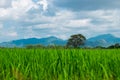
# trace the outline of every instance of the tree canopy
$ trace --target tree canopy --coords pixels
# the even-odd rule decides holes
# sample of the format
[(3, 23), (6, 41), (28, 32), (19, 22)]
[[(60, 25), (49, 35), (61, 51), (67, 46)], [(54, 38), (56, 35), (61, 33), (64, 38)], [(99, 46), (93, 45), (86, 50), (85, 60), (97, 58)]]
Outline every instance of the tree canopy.
[(71, 47), (76, 48), (80, 47), (82, 44), (83, 46), (86, 40), (86, 38), (81, 34), (76, 34), (74, 35), (70, 35), (72, 36), (68, 39), (67, 46), (67, 47)]

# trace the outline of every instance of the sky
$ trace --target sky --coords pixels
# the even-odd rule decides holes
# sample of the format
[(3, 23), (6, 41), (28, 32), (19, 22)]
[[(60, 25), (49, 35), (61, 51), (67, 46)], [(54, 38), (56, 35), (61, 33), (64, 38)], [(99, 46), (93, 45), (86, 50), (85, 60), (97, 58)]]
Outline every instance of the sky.
[(19, 39), (23, 39), (35, 37), (35, 38), (39, 38), (51, 36), (55, 36), (62, 39), (68, 39), (70, 35), (77, 34), (79, 33), (84, 35), (87, 38), (102, 34), (112, 34), (118, 37), (120, 37), (120, 0), (0, 0), (0, 42), (4, 42)]

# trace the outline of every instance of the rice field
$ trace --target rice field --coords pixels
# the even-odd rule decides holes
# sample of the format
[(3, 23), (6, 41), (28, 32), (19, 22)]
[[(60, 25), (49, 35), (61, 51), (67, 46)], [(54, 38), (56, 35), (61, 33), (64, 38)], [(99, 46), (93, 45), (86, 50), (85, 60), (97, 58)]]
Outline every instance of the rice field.
[(0, 80), (120, 80), (120, 50), (118, 49), (76, 49), (0, 49)]

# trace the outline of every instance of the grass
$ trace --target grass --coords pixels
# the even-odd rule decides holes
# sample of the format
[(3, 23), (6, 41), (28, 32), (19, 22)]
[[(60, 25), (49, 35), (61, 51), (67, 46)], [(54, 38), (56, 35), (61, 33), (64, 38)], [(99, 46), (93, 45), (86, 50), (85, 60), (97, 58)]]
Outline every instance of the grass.
[(93, 49), (95, 50), (89, 49), (65, 49), (0, 49), (0, 80), (120, 80), (120, 50), (118, 49), (114, 49), (110, 50), (106, 49), (107, 50), (97, 49)]

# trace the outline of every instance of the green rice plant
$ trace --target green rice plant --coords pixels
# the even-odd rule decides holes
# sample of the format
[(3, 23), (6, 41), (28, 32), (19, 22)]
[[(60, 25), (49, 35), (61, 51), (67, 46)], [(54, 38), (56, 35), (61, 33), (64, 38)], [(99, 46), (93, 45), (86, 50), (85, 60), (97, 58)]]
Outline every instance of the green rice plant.
[(15, 48), (17, 49), (0, 49), (0, 80), (120, 80), (120, 58), (120, 50), (118, 49), (19, 49)]

